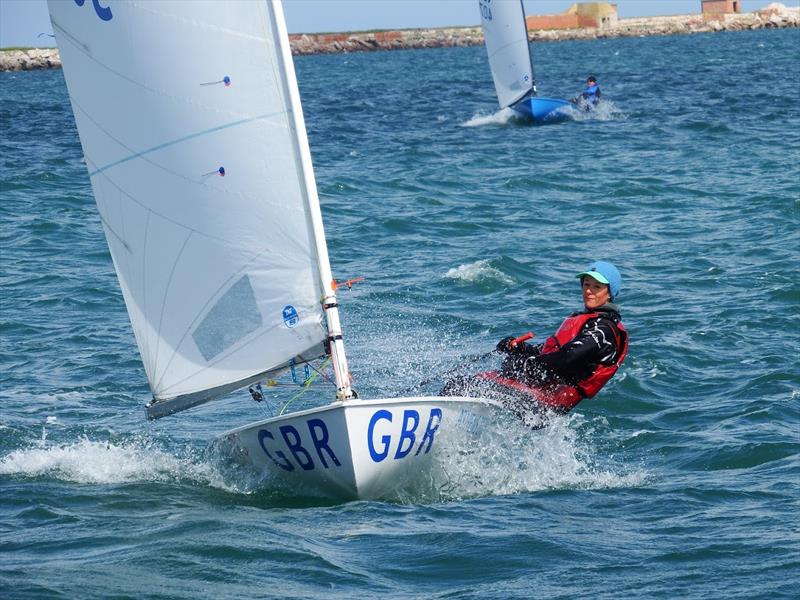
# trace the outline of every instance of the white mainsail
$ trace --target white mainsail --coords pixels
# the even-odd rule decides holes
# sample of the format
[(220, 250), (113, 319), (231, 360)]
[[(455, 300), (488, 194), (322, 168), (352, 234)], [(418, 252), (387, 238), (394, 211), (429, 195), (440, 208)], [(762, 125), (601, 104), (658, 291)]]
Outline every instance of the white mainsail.
[(497, 96), (501, 109), (512, 105), (535, 88), (522, 0), (479, 0), (479, 4), (486, 47)]
[(292, 361), (322, 356), (325, 337), (332, 336), (334, 368), (342, 397), (349, 396), (348, 371), (342, 345), (315, 183), (280, 2), (180, 2), (165, 0), (114, 2), (105, 7), (97, 2), (48, 0), (69, 94), (99, 212), (154, 399), (148, 407), (149, 417), (158, 417), (202, 403), (287, 366)]

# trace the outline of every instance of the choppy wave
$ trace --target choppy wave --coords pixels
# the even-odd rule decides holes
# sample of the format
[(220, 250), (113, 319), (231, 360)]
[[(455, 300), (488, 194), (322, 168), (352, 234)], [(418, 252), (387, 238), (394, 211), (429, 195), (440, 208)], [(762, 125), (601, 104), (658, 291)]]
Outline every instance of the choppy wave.
[[(0, 308), (0, 479), (4, 541), (0, 589), (21, 597), (244, 597), (256, 589), (311, 599), (379, 595), (389, 598), (672, 597), (679, 590), (684, 597), (795, 597), (798, 541), (788, 525), (796, 521), (800, 454), (797, 361), (797, 229), (800, 111), (791, 74), (800, 71), (795, 29), (536, 44), (539, 84), (555, 97), (570, 97), (586, 72), (598, 72), (604, 91), (602, 110), (546, 127), (511, 126), (508, 112), (492, 113), (494, 93), (483, 47), (297, 57), (296, 65), (333, 268), (338, 278), (366, 275), (364, 283), (338, 296), (348, 355), (361, 397), (400, 397), (406, 389), (435, 394), (453, 373), (482, 369), (498, 357), (482, 358), (502, 336), (533, 329), (544, 337), (581, 304), (574, 273), (596, 257), (613, 260), (624, 274), (620, 303), (632, 342), (624, 367), (600, 393), (541, 431), (493, 424), (484, 442), (465, 442), (419, 490), (389, 502), (343, 502), (299, 495), (207, 447), (207, 440), (268, 410), (242, 393), (154, 423), (144, 423), (141, 408), (149, 392), (97, 213), (61, 71), (0, 74), (0, 164), (2, 270)], [(330, 402), (331, 391), (321, 386), (296, 402)], [(278, 408), (294, 391), (274, 389)]]
[(449, 269), (445, 274), (446, 278), (472, 283), (483, 283), (487, 282), (498, 283), (504, 285), (512, 285), (514, 280), (497, 268), (492, 265), (492, 259), (483, 259), (472, 263), (462, 265)]

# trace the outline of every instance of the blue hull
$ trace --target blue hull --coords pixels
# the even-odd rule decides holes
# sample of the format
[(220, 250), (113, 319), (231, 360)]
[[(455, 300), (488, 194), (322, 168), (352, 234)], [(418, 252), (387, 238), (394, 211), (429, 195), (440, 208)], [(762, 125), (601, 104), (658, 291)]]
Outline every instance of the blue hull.
[(557, 99), (540, 97), (536, 96), (527, 98), (510, 107), (513, 110), (522, 118), (539, 123), (544, 122), (551, 122), (565, 119), (569, 117), (569, 108), (571, 105), (568, 101)]

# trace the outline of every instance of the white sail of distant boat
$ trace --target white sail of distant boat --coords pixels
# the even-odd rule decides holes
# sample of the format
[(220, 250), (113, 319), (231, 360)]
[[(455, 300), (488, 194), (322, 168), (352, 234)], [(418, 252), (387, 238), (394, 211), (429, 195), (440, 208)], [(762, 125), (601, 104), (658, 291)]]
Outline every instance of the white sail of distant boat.
[(525, 14), (522, 0), (478, 0), (486, 48), (497, 97), (501, 109), (510, 108), (521, 115), (535, 121), (542, 120), (551, 120), (565, 114), (562, 110), (570, 106), (568, 102), (558, 99), (538, 97), (532, 62), (530, 52)]
[(441, 397), (356, 400), (352, 390), (303, 116), (280, 2), (177, 2), (166, 0), (115, 2), (104, 7), (98, 2), (47, 0), (66, 81), (98, 209), (153, 396), (146, 408), (148, 418), (159, 418), (218, 398), (289, 367), (330, 353), (337, 390), (332, 404), (247, 425), (223, 435), (260, 467), (300, 485), (355, 497), (376, 497), (400, 487), (434, 457), (445, 432), (464, 432), (495, 406), (484, 400)]
[(522, 0), (479, 0), (486, 47), (497, 97), (501, 108), (511, 106), (535, 89), (535, 85)]

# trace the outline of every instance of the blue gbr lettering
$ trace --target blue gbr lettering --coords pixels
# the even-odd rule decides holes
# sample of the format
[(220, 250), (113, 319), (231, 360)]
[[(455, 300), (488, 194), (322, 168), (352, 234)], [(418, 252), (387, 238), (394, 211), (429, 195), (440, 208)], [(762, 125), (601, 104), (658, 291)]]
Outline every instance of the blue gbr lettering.
[[(275, 457), (270, 451), (265, 440), (269, 439), (270, 441), (274, 442), (274, 437), (272, 433), (264, 428), (258, 431), (258, 438), (259, 444), (269, 459), (279, 467), (284, 470), (289, 471), (293, 471), (295, 468), (293, 464), (288, 460), (282, 451), (273, 449)], [(276, 459), (275, 456), (279, 458)]]
[(425, 445), (426, 440), (428, 443), (425, 453), (429, 452), (432, 446), (434, 438), (434, 434), (441, 423), (442, 419), (442, 411), (438, 408), (432, 408), (426, 428), (425, 432), (419, 446), (414, 456), (419, 455)]
[(312, 446), (320, 465), (327, 470), (333, 465), (341, 466), (340, 462), (329, 443), (330, 436), (324, 420), (314, 418), (308, 420), (306, 424), (312, 445), (303, 445), (303, 437), (295, 426), (287, 424), (279, 427), (280, 437), (278, 441), (273, 433), (267, 429), (259, 429), (258, 434), (258, 441), (261, 448), (269, 459), (278, 467), (288, 472), (294, 471), (298, 467), (306, 471), (314, 470), (318, 466), (307, 446)]
[[(419, 423), (419, 413), (415, 410), (404, 410), (402, 427), (396, 451), (394, 456), (395, 460), (402, 458), (408, 455), (412, 448), (416, 439), (415, 432)], [(402, 448), (407, 441), (408, 442), (406, 450)]]
[(279, 428), (286, 446), (290, 451), (294, 457), (296, 463), (300, 465), (305, 470), (311, 470), (315, 467), (313, 461), (308, 451), (302, 445), (301, 437), (296, 428), (290, 425), (284, 425)]
[[(110, 7), (104, 7), (100, 5), (100, 0), (92, 0), (93, 7), (97, 15), (101, 20), (106, 21), (110, 21), (113, 17)], [(85, 4), (85, 0), (74, 0), (77, 5), (81, 7)]]
[(386, 410), (380, 410), (375, 412), (369, 422), (367, 435), (368, 447), (371, 458), (375, 463), (380, 462), (388, 456), (389, 448), (392, 436), (386, 435), (381, 436), (382, 449), (376, 450), (374, 443), (374, 430), (377, 423), (381, 420), (392, 421), (392, 414)]
[[(369, 422), (367, 433), (367, 443), (369, 454), (374, 463), (381, 462), (388, 457), (392, 443), (392, 435), (383, 433), (377, 440), (375, 431), (381, 422), (392, 423), (393, 416), (390, 411), (382, 409), (375, 412)], [(410, 454), (417, 442), (417, 431), (421, 421), (419, 411), (407, 408), (403, 413), (401, 426), (393, 459), (398, 460), (404, 458)], [(442, 422), (442, 412), (440, 408), (433, 407), (430, 412), (425, 429), (416, 448), (413, 456), (430, 452), (434, 439), (435, 434)]]

